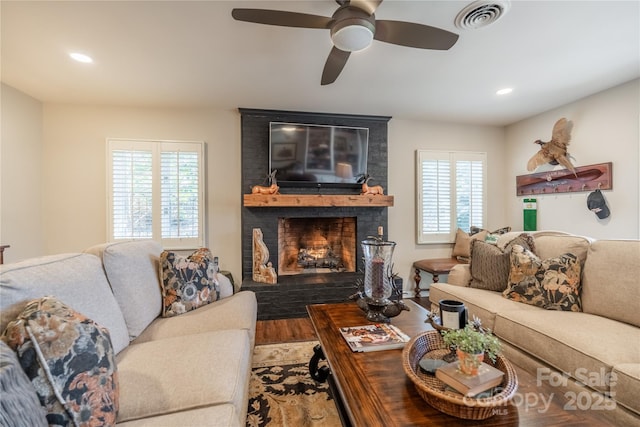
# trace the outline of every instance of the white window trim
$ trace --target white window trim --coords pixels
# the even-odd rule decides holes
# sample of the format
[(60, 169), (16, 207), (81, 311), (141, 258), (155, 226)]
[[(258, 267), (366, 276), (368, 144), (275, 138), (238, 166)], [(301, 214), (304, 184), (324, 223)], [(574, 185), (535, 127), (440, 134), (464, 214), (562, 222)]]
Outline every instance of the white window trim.
[[(206, 246), (206, 239), (205, 218), (206, 214), (205, 165), (204, 167), (206, 145), (204, 141), (153, 140), (107, 138), (106, 150), (107, 187), (107, 242), (139, 240), (135, 237), (119, 239), (113, 237), (114, 230), (113, 217), (113, 174), (112, 165), (113, 161), (112, 154), (113, 150), (125, 150), (142, 149), (151, 151), (153, 159), (152, 178), (152, 208), (153, 214), (152, 239), (160, 243), (165, 249), (184, 250), (195, 249)], [(160, 214), (161, 209), (160, 166), (160, 152), (165, 151), (179, 151), (187, 149), (191, 152), (198, 151), (198, 166), (199, 170), (198, 179), (198, 238), (162, 238)]]
[[(456, 202), (457, 198), (456, 189), (456, 162), (461, 160), (482, 161), (483, 167), (483, 187), (482, 204), (483, 208), (482, 217), (482, 224), (472, 224), (482, 227), (487, 223), (487, 157), (485, 152), (452, 151), (434, 150), (416, 150), (416, 244), (425, 244), (454, 243), (457, 229), (457, 222), (456, 217), (457, 209)], [(450, 164), (450, 187), (451, 207), (450, 230), (446, 233), (425, 233), (422, 228), (423, 220), (423, 202), (422, 161), (427, 160), (449, 160)]]

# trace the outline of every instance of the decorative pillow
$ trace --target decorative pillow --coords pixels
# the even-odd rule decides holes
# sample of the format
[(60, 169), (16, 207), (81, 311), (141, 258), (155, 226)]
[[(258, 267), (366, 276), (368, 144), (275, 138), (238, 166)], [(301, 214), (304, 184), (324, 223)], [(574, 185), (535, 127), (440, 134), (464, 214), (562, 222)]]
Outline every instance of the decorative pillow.
[[(458, 228), (456, 234), (454, 246), (452, 253), (452, 257), (458, 257), (458, 260), (468, 262), (468, 258), (470, 257), (470, 249), (471, 241), (475, 239), (484, 240), (488, 232), (485, 230), (479, 232), (471, 235)], [(467, 257), (467, 260), (463, 259)]]
[(16, 351), (21, 364), (28, 377), (35, 388), (41, 404), (47, 412), (46, 419), (50, 425), (93, 425), (110, 426), (115, 425), (118, 408), (119, 389), (115, 358), (108, 330), (62, 303), (54, 297), (45, 297), (37, 300), (30, 301), (19, 316), (9, 324), (3, 335), (3, 340)]
[(234, 294), (234, 286), (230, 278), (228, 277), (232, 277), (230, 273), (224, 274), (221, 272), (217, 272), (216, 276), (220, 290), (220, 299), (226, 298)]
[(497, 235), (502, 235), (507, 233), (511, 231), (511, 227), (509, 226), (503, 227), (491, 232), (488, 231), (490, 230), (485, 230), (475, 226), (471, 226), (469, 234), (472, 235), (476, 234), (482, 231), (486, 231), (490, 234)]
[(577, 256), (570, 253), (566, 253), (558, 257), (542, 260), (530, 251), (519, 245), (514, 245), (511, 254), (511, 267), (509, 277), (509, 287), (502, 293), (506, 298), (552, 310), (573, 311), (582, 311), (580, 294), (581, 288), (580, 278), (581, 270), (580, 263)]
[(16, 354), (4, 341), (0, 340), (0, 394), (1, 398), (0, 407), (0, 426), (16, 426), (47, 427), (48, 425), (44, 408), (40, 404), (38, 396), (34, 387), (26, 375), (21, 366)]
[(163, 251), (160, 257), (160, 264), (162, 280), (163, 312), (162, 317), (171, 317), (182, 314), (218, 300), (220, 296), (220, 288), (217, 278), (217, 269), (210, 251), (206, 248), (202, 248), (185, 257), (168, 251)]
[(470, 268), (471, 278), (470, 287), (500, 292), (504, 291), (507, 287), (509, 281), (510, 261), (511, 252), (514, 245), (519, 245), (535, 253), (534, 238), (529, 234), (523, 233), (511, 241), (503, 251), (493, 244), (484, 241), (474, 240), (471, 243), (471, 255)]
[(497, 234), (488, 233), (485, 238), (484, 241), (484, 242), (497, 246), (498, 238), (499, 240), (499, 235)]

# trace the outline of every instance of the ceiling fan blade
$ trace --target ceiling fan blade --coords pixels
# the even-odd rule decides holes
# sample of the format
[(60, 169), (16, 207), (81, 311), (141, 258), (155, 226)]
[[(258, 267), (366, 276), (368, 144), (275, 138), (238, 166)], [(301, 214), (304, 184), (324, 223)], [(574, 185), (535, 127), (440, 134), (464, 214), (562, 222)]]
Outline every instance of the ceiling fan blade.
[(333, 83), (337, 78), (343, 69), (350, 55), (350, 52), (343, 51), (335, 47), (333, 47), (328, 57), (323, 70), (321, 81), (321, 85), (327, 85)]
[(293, 12), (275, 10), (257, 9), (233, 9), (232, 14), (233, 18), (240, 21), (280, 26), (308, 28), (326, 29), (331, 21), (330, 17)]
[(384, 0), (350, 0), (349, 4), (360, 9), (364, 11), (370, 15), (374, 14), (374, 13), (382, 2)]
[(403, 46), (426, 49), (443, 50), (448, 50), (455, 44), (459, 36), (456, 34), (442, 29), (421, 24), (401, 21), (381, 20), (376, 20), (376, 28), (374, 38), (376, 40)]

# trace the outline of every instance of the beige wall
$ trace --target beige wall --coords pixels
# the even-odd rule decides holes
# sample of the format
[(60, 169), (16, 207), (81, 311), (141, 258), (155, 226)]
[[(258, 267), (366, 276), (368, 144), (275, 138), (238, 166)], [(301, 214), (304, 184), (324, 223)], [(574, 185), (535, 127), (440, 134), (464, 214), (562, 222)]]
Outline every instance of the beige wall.
[(10, 262), (44, 253), (42, 214), (42, 184), (43, 180), (42, 125), (43, 110), (40, 102), (2, 83), (0, 95), (1, 99), (0, 186), (0, 244), (12, 246), (4, 252), (4, 262)]
[[(394, 207), (389, 209), (389, 239), (397, 242), (394, 257), (395, 271), (403, 278), (405, 289), (410, 289), (414, 287), (413, 274), (411, 267), (413, 261), (428, 258), (439, 258), (451, 256), (451, 245), (438, 244), (422, 245), (416, 244), (416, 190), (415, 151), (420, 149), (467, 151), (487, 151), (487, 175), (488, 197), (487, 226), (492, 229), (507, 225), (506, 220), (504, 171), (502, 166), (505, 162), (505, 153), (504, 132), (502, 127), (465, 125), (436, 122), (391, 119), (389, 127), (389, 158), (388, 193), (394, 196)], [(431, 276), (422, 276), (426, 281)]]
[(505, 166), (507, 183), (506, 192), (508, 222), (514, 226), (522, 227), (522, 197), (516, 197), (515, 176), (529, 173), (526, 169), (527, 160), (536, 153), (538, 146), (532, 143), (537, 139), (549, 140), (554, 122), (564, 116), (574, 123), (569, 153), (575, 158), (574, 165), (583, 166), (606, 162), (613, 162), (613, 190), (602, 191), (612, 214), (608, 219), (600, 220), (587, 208), (586, 203), (589, 192), (581, 192), (538, 196), (538, 229), (560, 230), (597, 238), (640, 238), (639, 223), (639, 182), (640, 178), (639, 129), (640, 109), (639, 105), (640, 81), (636, 80), (506, 127), (507, 156), (508, 162)]
[[(77, 251), (106, 240), (106, 137), (202, 140), (207, 141), (208, 225), (208, 243), (214, 253), (220, 256), (223, 268), (230, 270), (236, 279), (241, 278), (240, 215), (240, 117), (237, 110), (130, 108), (41, 104), (25, 95), (3, 85), (2, 138), (2, 241), (13, 246), (7, 253), (8, 261), (46, 254)], [(572, 152), (580, 166), (612, 160), (614, 164), (614, 190), (605, 192), (612, 214), (610, 220), (600, 221), (586, 208), (586, 192), (539, 198), (539, 229), (558, 229), (600, 238), (639, 238), (638, 140), (638, 80), (504, 128), (413, 120), (391, 119), (389, 126), (389, 168), (388, 193), (395, 196), (395, 206), (389, 209), (389, 229), (384, 232), (398, 244), (394, 258), (395, 270), (404, 280), (406, 290), (413, 287), (411, 264), (416, 259), (450, 256), (450, 245), (416, 245), (415, 233), (415, 150), (420, 149), (478, 150), (488, 152), (488, 228), (510, 225), (515, 229), (522, 229), (521, 198), (515, 196), (515, 176), (526, 173), (526, 161), (537, 150), (532, 140), (548, 138), (555, 119), (565, 116), (574, 121)]]
[(240, 271), (240, 124), (238, 112), (203, 109), (166, 109), (71, 106), (46, 104), (44, 108), (44, 132), (43, 155), (46, 161), (43, 167), (44, 184), (42, 195), (43, 200), (45, 253), (80, 251), (92, 245), (106, 241), (106, 138), (118, 138), (177, 140), (204, 140), (207, 144), (207, 240), (212, 252), (220, 257), (223, 268), (231, 270), (237, 278)]

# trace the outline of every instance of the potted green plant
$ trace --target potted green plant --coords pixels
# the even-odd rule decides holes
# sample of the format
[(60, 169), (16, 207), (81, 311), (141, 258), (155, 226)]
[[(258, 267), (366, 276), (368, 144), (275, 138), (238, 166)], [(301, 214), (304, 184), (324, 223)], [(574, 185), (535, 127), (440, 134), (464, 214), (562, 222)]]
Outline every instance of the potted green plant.
[(462, 329), (455, 329), (442, 331), (442, 336), (445, 343), (451, 347), (455, 347), (459, 362), (459, 367), (462, 372), (468, 375), (477, 375), (479, 367), (483, 360), (485, 355), (494, 362), (501, 349), (501, 345), (497, 337), (492, 334), (490, 330), (483, 329), (480, 325), (479, 319), (476, 318)]

